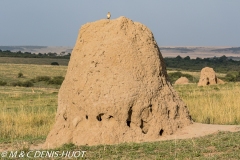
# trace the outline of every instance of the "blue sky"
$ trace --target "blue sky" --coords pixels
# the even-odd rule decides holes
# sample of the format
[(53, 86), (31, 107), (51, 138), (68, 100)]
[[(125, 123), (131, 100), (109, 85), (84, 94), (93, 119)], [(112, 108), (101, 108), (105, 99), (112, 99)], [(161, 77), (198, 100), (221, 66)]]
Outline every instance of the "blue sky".
[(229, 1), (225, 0), (173, 0), (169, 1), (165, 0), (123, 0), (119, 1), (101, 0), (23, 0), (0, 0), (0, 45), (27, 45), (50, 46), (74, 46), (79, 29), (83, 24), (105, 18), (108, 11), (112, 14), (112, 20), (121, 16), (125, 16), (135, 21), (141, 22), (151, 29), (159, 46), (231, 46), (235, 47), (240, 46), (240, 0), (233, 0)]

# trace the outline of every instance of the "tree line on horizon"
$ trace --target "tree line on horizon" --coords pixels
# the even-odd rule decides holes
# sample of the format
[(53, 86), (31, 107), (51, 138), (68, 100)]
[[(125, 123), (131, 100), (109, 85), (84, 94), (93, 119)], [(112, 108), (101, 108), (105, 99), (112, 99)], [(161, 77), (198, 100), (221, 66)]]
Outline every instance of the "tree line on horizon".
[(54, 52), (55, 53), (50, 52), (46, 53), (37, 53), (39, 54), (28, 52), (20, 52), (22, 51), (13, 52), (9, 50), (2, 51), (0, 48), (0, 57), (11, 57), (28, 58), (53, 58), (66, 59), (70, 59), (70, 57), (71, 53), (66, 54), (62, 52), (62, 54), (58, 55), (58, 54)]
[[(192, 59), (188, 56), (182, 58), (179, 54), (177, 57), (165, 57), (164, 59), (167, 69), (172, 69), (180, 71), (182, 70), (195, 71), (199, 71), (203, 68), (205, 67), (209, 67), (213, 68), (216, 72), (224, 73), (233, 72), (239, 72), (240, 70), (240, 61), (237, 61), (229, 58), (224, 55), (220, 57), (206, 58), (201, 58), (197, 57), (196, 59)], [(64, 53), (60, 54), (54, 53), (48, 52), (50, 53), (39, 53), (37, 54), (29, 52), (22, 52), (20, 51), (16, 52), (12, 52), (9, 50), (4, 51), (0, 50), (0, 57), (9, 57), (30, 58), (53, 58), (66, 59), (70, 59), (71, 53), (66, 54)]]
[(179, 70), (198, 71), (205, 67), (209, 67), (213, 68), (216, 72), (225, 73), (232, 72), (230, 71), (235, 71), (239, 72), (240, 70), (240, 61), (237, 61), (229, 58), (224, 55), (220, 57), (206, 58), (201, 58), (197, 57), (196, 59), (192, 59), (188, 56), (184, 57), (184, 58), (178, 55), (177, 57), (173, 58), (164, 58), (164, 62), (165, 62), (167, 68), (175, 69), (181, 71)]

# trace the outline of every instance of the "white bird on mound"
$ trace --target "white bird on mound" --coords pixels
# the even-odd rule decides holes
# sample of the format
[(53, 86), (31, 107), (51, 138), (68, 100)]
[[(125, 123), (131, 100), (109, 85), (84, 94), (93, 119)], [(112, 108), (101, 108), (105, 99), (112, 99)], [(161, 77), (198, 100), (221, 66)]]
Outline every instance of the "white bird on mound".
[(110, 12), (108, 12), (107, 17), (107, 19), (110, 19), (111, 15)]

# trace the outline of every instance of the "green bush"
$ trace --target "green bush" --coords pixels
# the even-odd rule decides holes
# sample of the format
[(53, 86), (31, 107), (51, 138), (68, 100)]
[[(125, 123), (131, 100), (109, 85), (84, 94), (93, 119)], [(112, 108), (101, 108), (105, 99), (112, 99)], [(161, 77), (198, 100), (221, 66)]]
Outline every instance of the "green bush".
[(240, 72), (239, 74), (236, 78), (236, 82), (237, 80), (239, 83), (240, 79)]
[(51, 65), (59, 65), (59, 63), (57, 62), (52, 62)]
[(11, 85), (14, 86), (28, 87), (31, 87), (35, 85), (30, 81), (29, 80), (27, 81), (22, 82), (20, 81), (12, 82)]
[(43, 81), (47, 82), (51, 80), (51, 77), (47, 76), (38, 76), (35, 78), (35, 82), (38, 82)]
[(23, 84), (20, 86), (27, 87), (31, 87), (35, 85), (30, 81), (26, 81), (21, 83)]
[(7, 82), (6, 82), (2, 80), (0, 80), (0, 86), (4, 86), (7, 85)]
[(22, 82), (18, 81), (14, 82), (13, 83), (12, 81), (11, 86), (22, 86)]
[(30, 79), (30, 80), (32, 83), (36, 83), (37, 82), (35, 77), (34, 79)]
[(240, 81), (240, 73), (238, 72), (234, 71), (232, 72), (228, 72), (225, 77), (224, 79), (227, 81), (232, 82)]
[(18, 74), (18, 78), (22, 78), (23, 77), (23, 73), (19, 72)]
[(64, 77), (60, 76), (55, 76), (57, 77), (53, 77), (50, 81), (49, 79), (48, 84), (52, 84), (61, 85), (64, 79)]
[(61, 76), (57, 76), (52, 78), (48, 76), (38, 76), (35, 78), (30, 80), (31, 83), (34, 83), (42, 81), (46, 82), (48, 84), (52, 84), (61, 85), (64, 79), (65, 78)]
[(225, 80), (227, 81), (234, 82), (236, 80), (236, 76), (234, 74), (228, 73), (227, 75), (226, 73)]

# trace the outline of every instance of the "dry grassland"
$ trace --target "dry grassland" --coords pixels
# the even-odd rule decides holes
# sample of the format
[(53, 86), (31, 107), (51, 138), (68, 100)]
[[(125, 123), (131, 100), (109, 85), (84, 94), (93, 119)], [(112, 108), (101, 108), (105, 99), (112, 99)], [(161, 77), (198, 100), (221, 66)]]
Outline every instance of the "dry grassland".
[[(44, 139), (47, 135), (54, 122), (57, 108), (57, 95), (59, 87), (54, 88), (45, 86), (43, 87), (28, 88), (22, 87), (0, 86), (0, 142), (9, 142), (21, 139)], [(228, 84), (203, 87), (199, 87), (195, 84), (181, 85), (174, 85), (174, 87), (180, 96), (187, 105), (194, 121), (203, 123), (220, 124), (240, 124), (240, 101), (239, 97), (240, 93), (240, 83), (228, 83)], [(40, 75), (55, 76), (65, 76), (67, 68), (66, 66), (48, 66), (40, 65), (6, 64), (0, 64), (0, 80), (11, 81), (22, 78), (17, 78), (17, 73), (22, 72), (26, 80), (33, 78)], [(193, 76), (197, 76), (197, 73), (192, 73)], [(191, 74), (191, 72), (187, 72), (186, 73)]]
[[(16, 81), (20, 80), (20, 81), (33, 79), (34, 78), (38, 76), (48, 76), (52, 77), (57, 76), (65, 76), (67, 70), (67, 66), (58, 66), (44, 65), (26, 64), (4, 64), (0, 63), (0, 71), (1, 69), (0, 76), (0, 80), (3, 80), (9, 82)], [(23, 76), (22, 78), (18, 78), (18, 73), (22, 72)]]
[(7, 64), (30, 64), (45, 65), (49, 65), (53, 62), (58, 62), (59, 65), (67, 66), (69, 61), (69, 59), (50, 58), (28, 58), (12, 57), (1, 57), (0, 60), (0, 64), (4, 63)]
[(240, 124), (240, 101), (239, 97), (240, 93), (240, 83), (229, 83), (222, 85), (217, 85), (202, 87), (197, 87), (196, 84), (180, 85), (175, 85), (174, 87), (178, 92), (180, 96), (186, 104), (194, 121), (203, 123), (212, 124)]
[[(7, 142), (12, 142), (17, 140), (26, 139), (35, 139), (35, 138), (39, 139), (45, 138), (54, 122), (54, 118), (56, 113), (57, 105), (57, 95), (58, 89), (53, 89), (35, 88), (15, 87), (11, 87), (0, 87), (0, 141)], [(33, 93), (32, 88), (35, 91)]]

